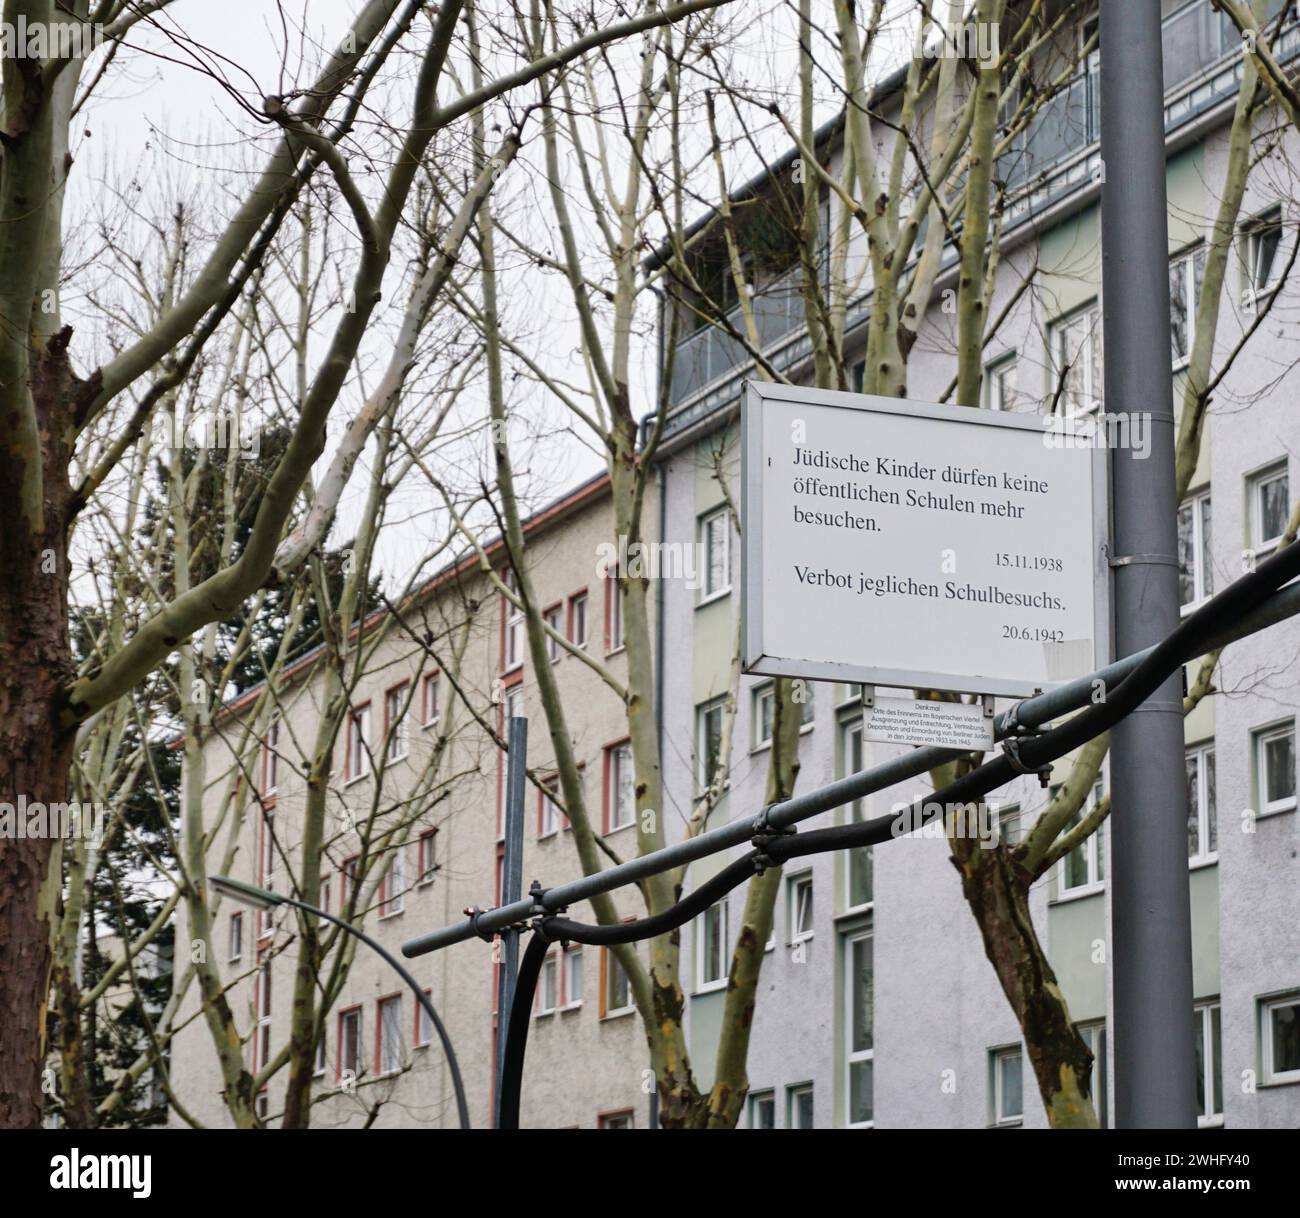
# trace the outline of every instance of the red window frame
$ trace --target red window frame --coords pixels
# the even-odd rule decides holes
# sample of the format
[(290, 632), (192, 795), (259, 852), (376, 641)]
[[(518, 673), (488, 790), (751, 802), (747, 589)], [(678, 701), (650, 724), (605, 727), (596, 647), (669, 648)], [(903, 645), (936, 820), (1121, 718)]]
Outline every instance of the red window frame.
[(417, 857), (418, 872), (416, 881), (417, 885), (432, 882), (437, 869), (436, 854), (436, 842), (438, 830), (434, 828), (422, 832), (417, 839), (418, 844)]
[[(611, 782), (615, 750), (630, 744), (630, 736), (626, 736), (605, 745), (603, 749), (602, 800), (602, 833), (606, 835), (613, 831), (612, 820), (613, 800), (616, 796)], [(634, 802), (633, 815), (629, 825), (635, 825), (635, 799)], [(628, 826), (617, 826), (623, 828)]]
[(364, 1032), (364, 1023), (363, 1004), (355, 1004), (340, 1010), (337, 1014), (337, 1024), (336, 1081), (341, 1079), (344, 1068), (344, 1023), (346, 1018), (355, 1014), (357, 1018), (356, 1058), (351, 1068), (356, 1075), (360, 1076), (363, 1050), (362, 1039)]
[(396, 1002), (398, 1012), (397, 1027), (400, 1033), (401, 992), (397, 991), (386, 995), (382, 995), (376, 1000), (375, 1039), (375, 1076), (380, 1077), (400, 1072), (400, 1064), (393, 1070), (387, 1071), (383, 1069), (382, 1053), (383, 1019), (383, 1012), (386, 1004)]
[[(423, 727), (429, 727), (435, 725), (440, 716), (439, 697), (439, 683), (441, 675), (440, 669), (436, 669), (424, 674), (422, 678), (421, 722)], [(431, 702), (433, 710), (431, 714)]]
[(409, 720), (405, 717), (409, 713), (410, 689), (411, 683), (409, 679), (404, 679), (385, 689), (384, 700), (384, 737), (386, 744), (386, 760), (393, 761), (409, 756), (410, 751), (409, 730), (403, 742), (403, 752), (394, 756), (392, 749), (395, 738), (391, 733), (393, 726), (392, 714), (395, 701), (397, 710), (400, 714), (405, 706), (405, 712), (402, 716), (402, 723), (409, 728)]
[[(371, 761), (369, 750), (369, 730), (371, 714), (371, 704), (368, 700), (355, 706), (348, 712), (345, 743), (346, 745), (344, 774), (346, 782), (370, 774)], [(358, 723), (364, 715), (366, 731), (358, 737)], [(365, 768), (354, 771), (353, 762), (354, 752), (356, 752), (358, 765)], [(359, 749), (355, 747), (358, 742), (362, 745)]]
[[(588, 589), (585, 587), (567, 597), (565, 632), (566, 637), (570, 643), (578, 647), (585, 647), (589, 639), (590, 625), (590, 599), (588, 593)], [(576, 616), (575, 611), (576, 606), (579, 601), (583, 602), (584, 611), (583, 616), (583, 636), (580, 641), (575, 633), (574, 625)]]

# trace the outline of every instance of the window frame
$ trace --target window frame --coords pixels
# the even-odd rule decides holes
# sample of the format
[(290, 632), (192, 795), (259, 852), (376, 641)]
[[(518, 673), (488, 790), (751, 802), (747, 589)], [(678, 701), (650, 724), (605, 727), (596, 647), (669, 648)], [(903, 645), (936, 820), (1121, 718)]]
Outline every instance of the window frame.
[[(793, 946), (811, 940), (815, 934), (815, 906), (813, 902), (815, 894), (813, 872), (810, 868), (788, 877), (787, 885), (788, 945)], [(798, 929), (802, 904), (800, 894), (803, 890), (807, 892), (810, 928), (804, 931)]]
[[(405, 1055), (402, 1033), (401, 1008), (402, 995), (400, 991), (384, 995), (376, 999), (376, 1017), (375, 1078), (381, 1078), (393, 1076), (401, 1072)], [(387, 1026), (384, 1013), (389, 1009), (395, 1009), (396, 1017), (392, 1024), (397, 1038), (395, 1046), (386, 1046), (391, 1048), (397, 1061), (391, 1066), (385, 1066), (385, 1030)]]
[(354, 706), (348, 711), (345, 735), (345, 786), (358, 782), (371, 774), (370, 730), (371, 724), (371, 701), (367, 700)]
[(1206, 248), (1203, 242), (1197, 242), (1180, 250), (1169, 259), (1169, 269), (1171, 284), (1170, 322), (1171, 344), (1174, 335), (1172, 279), (1177, 274), (1182, 274), (1184, 297), (1187, 304), (1186, 331), (1187, 336), (1186, 351), (1177, 355), (1171, 348), (1171, 369), (1175, 373), (1184, 369), (1188, 366), (1196, 338), (1196, 323), (1201, 287), (1197, 282), (1196, 271), (1198, 259), (1203, 279), (1206, 256)]
[[(1107, 1079), (1109, 1046), (1106, 1020), (1102, 1018), (1077, 1022), (1075, 1029), (1088, 1045), (1094, 1056), (1092, 1076), (1091, 1097), (1100, 1128), (1107, 1128), (1109, 1119)], [(1023, 1062), (1022, 1058), (1022, 1108), (1023, 1104)]]
[(1272, 553), (1276, 549), (1282, 533), (1270, 538), (1262, 538), (1262, 491), (1264, 487), (1280, 479), (1287, 482), (1285, 501), (1290, 508), (1289, 462), (1284, 458), (1249, 473), (1246, 477), (1247, 503), (1248, 552), (1258, 558)]
[[(733, 584), (731, 572), (731, 527), (730, 512), (725, 504), (700, 515), (697, 521), (696, 532), (702, 558), (701, 584), (697, 607), (723, 599), (731, 593)], [(715, 538), (721, 538), (721, 565), (723, 582), (715, 587), (710, 587), (713, 573), (713, 555), (712, 544)], [(720, 522), (722, 526), (715, 531), (714, 526)]]
[[(1197, 1115), (1198, 1127), (1211, 1127), (1224, 1124), (1224, 1112), (1216, 1109), (1216, 1069), (1219, 1075), (1217, 1092), (1221, 1095), (1223, 1090), (1222, 1069), (1221, 998), (1215, 997), (1194, 1004), (1194, 1016), (1199, 1023), (1203, 1048), (1201, 1081), (1205, 1096), (1205, 1104), (1211, 1111), (1200, 1111)], [(1216, 1054), (1214, 1036), (1215, 1012), (1219, 1013), (1220, 1033), (1218, 1051)]]
[[(983, 377), (983, 408), (994, 412), (1015, 413), (1020, 391), (1018, 385), (1019, 360), (1017, 351), (1011, 350), (985, 365)], [(1008, 400), (1004, 387), (1006, 375), (1012, 374), (1013, 382)]]
[[(1057, 891), (1057, 900), (1067, 900), (1096, 894), (1105, 890), (1105, 854), (1102, 836), (1107, 829), (1104, 821), (1077, 849), (1085, 851), (1087, 878), (1083, 884), (1070, 886), (1066, 884), (1069, 861), (1074, 851), (1064, 854), (1058, 862)], [(1091, 791), (1089, 801), (1082, 806), (1077, 816), (1081, 822), (1096, 805), (1097, 801), (1106, 795), (1105, 775), (1099, 775)], [(1070, 824), (1066, 831), (1074, 827)]]
[[(412, 1050), (426, 1049), (432, 1042), (434, 1031), (433, 1024), (423, 1004), (417, 1000), (414, 1004), (414, 1018), (412, 1030)], [(426, 987), (422, 991), (426, 997), (432, 999), (432, 989)]]
[[(566, 637), (572, 646), (586, 648), (589, 637), (589, 597), (586, 588), (569, 596), (566, 609)], [(576, 625), (581, 622), (581, 637), (579, 637)]]
[[(559, 834), (561, 821), (565, 819), (556, 798), (560, 794), (558, 772), (539, 778), (537, 796), (537, 835), (540, 840), (546, 840)], [(551, 812), (548, 818), (548, 808)]]
[[(583, 952), (581, 944), (571, 943), (561, 948), (560, 983), (560, 1011), (578, 1010), (583, 1004), (583, 991), (585, 987), (585, 974), (582, 960)], [(572, 995), (572, 975), (575, 960), (577, 964), (580, 984), (577, 998)]]
[[(534, 1018), (556, 1014), (562, 1007), (561, 992), (561, 963), (558, 945), (552, 944), (543, 959), (538, 975), (534, 1000)], [(549, 975), (549, 1005), (547, 1005), (547, 981)]]
[[(1191, 545), (1193, 564), (1190, 576), (1192, 587), (1192, 599), (1180, 603), (1180, 613), (1184, 616), (1191, 613), (1213, 594), (1214, 583), (1211, 550), (1213, 526), (1213, 502), (1211, 490), (1207, 487), (1188, 495), (1179, 506), (1178, 515), (1188, 509), (1191, 521)], [(1208, 512), (1210, 537), (1206, 537), (1206, 516)], [(1183, 572), (1180, 563), (1180, 577)]]
[[(1217, 806), (1216, 799), (1217, 771), (1215, 759), (1216, 750), (1214, 741), (1210, 740), (1190, 746), (1185, 751), (1185, 762), (1197, 761), (1196, 792), (1197, 848), (1195, 853), (1191, 853), (1189, 841), (1189, 865), (1194, 867), (1218, 861), (1217, 838)], [(1212, 784), (1208, 779), (1207, 758), (1211, 759), (1211, 768), (1215, 768), (1216, 782)], [(1206, 846), (1212, 837), (1216, 846), (1212, 850)], [(1189, 821), (1192, 809), (1189, 791)]]
[[(408, 716), (411, 697), (411, 681), (405, 678), (385, 689), (384, 700), (385, 761), (389, 763), (407, 759), (410, 755), (409, 721)], [(394, 744), (401, 750), (394, 752)], [(396, 718), (392, 718), (395, 710)]]
[(377, 909), (378, 920), (384, 920), (398, 916), (404, 912), (407, 887), (406, 872), (405, 842), (392, 848), (389, 860), (380, 879)]
[[(1056, 390), (1062, 376), (1062, 366), (1059, 360), (1059, 338), (1077, 324), (1085, 327), (1077, 359), (1083, 378), (1082, 391), (1087, 404), (1076, 410), (1068, 408), (1073, 400), (1068, 390), (1068, 377), (1057, 404), (1067, 406), (1066, 410), (1058, 416), (1066, 419), (1081, 418), (1098, 413), (1103, 407), (1104, 383), (1104, 351), (1098, 356), (1097, 345), (1103, 335), (1100, 298), (1094, 297), (1087, 302), (1061, 315), (1047, 324), (1048, 356), (1047, 367), (1051, 376), (1051, 388), (1048, 399), (1049, 405), (1056, 397)], [(1101, 387), (1094, 384), (1097, 373), (1101, 374), (1103, 381)]]
[(263, 740), (262, 763), (262, 778), (261, 793), (263, 801), (273, 804), (278, 793), (278, 777), (279, 759), (278, 744), (280, 724), (280, 716), (277, 712), (272, 717)]
[[(635, 1011), (635, 1004), (629, 979), (610, 947), (602, 947), (600, 959), (600, 1003), (599, 1018), (603, 1020), (623, 1017)], [(623, 973), (627, 987), (627, 1001), (625, 1005), (616, 1007), (611, 1005), (612, 985), (616, 969)]]
[[(1245, 286), (1252, 296), (1269, 291), (1273, 287), (1278, 269), (1278, 257), (1282, 249), (1282, 241), (1285, 230), (1282, 206), (1278, 203), (1262, 210), (1245, 221), (1241, 226), (1243, 245), (1241, 253)], [(1269, 264), (1269, 272), (1262, 283), (1259, 278), (1259, 253), (1262, 235), (1267, 232), (1276, 232), (1278, 239)]]
[[(775, 1090), (771, 1088), (756, 1090), (751, 1090), (746, 1099), (746, 1110), (747, 1128), (751, 1129), (768, 1128), (774, 1129), (778, 1128)], [(771, 1126), (759, 1126), (754, 1123), (755, 1107), (761, 1103), (771, 1104)]]
[(1252, 730), (1252, 774), (1258, 818), (1277, 815), (1296, 810), (1297, 804), (1297, 780), (1294, 771), (1291, 776), (1292, 796), (1273, 801), (1267, 801), (1268, 777), (1266, 743), (1289, 734), (1292, 739), (1292, 752), (1294, 757), (1296, 750), (1296, 720), (1292, 718), (1277, 721)]
[(416, 887), (423, 887), (432, 883), (439, 868), (436, 859), (436, 851), (438, 828), (423, 830), (417, 838), (417, 872)]
[[(525, 634), (526, 616), (522, 608), (516, 605), (509, 595), (503, 592), (501, 596), (502, 629), (501, 642), (501, 672), (511, 673), (522, 669), (527, 649)], [(508, 566), (502, 570), (502, 582), (512, 595), (518, 596), (518, 582), (512, 567)]]
[[(635, 769), (629, 737), (606, 745), (603, 751), (604, 765), (603, 834), (608, 835), (636, 825), (635, 782)], [(632, 769), (631, 782), (632, 802), (628, 819), (615, 821), (619, 809), (618, 802), (619, 777), (622, 763), (619, 759), (625, 749), (627, 764)]]
[(227, 964), (243, 960), (243, 910), (231, 911), (228, 919), (227, 954)]
[(619, 574), (615, 571), (604, 578), (605, 594), (605, 653), (607, 657), (617, 654), (625, 649), (625, 642), (622, 599), (619, 584)]
[(1260, 1058), (1260, 1077), (1262, 1086), (1280, 1086), (1300, 1083), (1300, 1067), (1290, 1070), (1278, 1071), (1274, 1069), (1273, 1052), (1272, 1017), (1275, 1010), (1284, 1007), (1297, 1007), (1296, 1019), (1300, 1020), (1300, 988), (1261, 996), (1257, 999)]
[[(852, 979), (853, 950), (856, 943), (866, 941), (871, 942), (872, 958), (872, 1004), (874, 1016), (874, 932), (870, 927), (843, 935), (842, 975), (844, 979), (843, 1008), (845, 1045), (843, 1086), (845, 1126), (849, 1128), (874, 1129), (874, 1017), (872, 1022), (871, 1048), (856, 1051), (852, 1046), (855, 983)], [(870, 1062), (872, 1073), (872, 1119), (864, 1122), (852, 1122), (852, 1090), (853, 1066), (862, 1062)]]
[[(548, 626), (560, 636), (564, 636), (564, 606), (562, 601), (557, 601), (542, 610), (542, 619), (544, 626)], [(557, 638), (545, 631), (545, 646), (547, 655), (553, 664), (558, 663), (564, 654), (563, 648)]]
[[(996, 1128), (1011, 1128), (1023, 1126), (1024, 1116), (1024, 1049), (1021, 1043), (993, 1047), (988, 1050), (991, 1073), (990, 1080), (990, 1126)], [(1020, 1065), (1020, 1111), (1014, 1114), (1003, 1112), (1004, 1094), (1003, 1074), (1000, 1063), (1012, 1057), (1018, 1058)]]
[[(694, 944), (695, 972), (695, 993), (700, 994), (715, 992), (727, 987), (729, 976), (728, 946), (730, 942), (729, 925), (729, 901), (724, 897), (695, 918)], [(717, 926), (714, 932), (718, 948), (719, 975), (711, 978), (706, 976), (706, 947), (709, 930), (709, 921), (713, 916), (717, 916)]]
[[(846, 914), (868, 912), (874, 908), (874, 857), (871, 846), (859, 846), (844, 852), (844, 885), (843, 894)], [(847, 777), (856, 771), (852, 762), (853, 750), (852, 738), (856, 736), (858, 757), (865, 767), (866, 745), (863, 718), (860, 707), (855, 707), (852, 713), (842, 714), (839, 723), (840, 763), (841, 777)], [(853, 872), (854, 860), (864, 855), (868, 859), (870, 894), (865, 902), (853, 903), (854, 876)], [(865, 821), (868, 796), (863, 796), (847, 805), (848, 823), (857, 824)]]
[(441, 669), (435, 669), (422, 675), (421, 683), (421, 726), (426, 729), (435, 726), (441, 718), (440, 687)]
[(809, 1125), (805, 1128), (816, 1129), (815, 1085), (811, 1080), (787, 1085), (785, 1089), (786, 1111), (786, 1129), (800, 1129), (806, 1127), (795, 1123), (794, 1118), (799, 1098), (806, 1094), (810, 1098)]

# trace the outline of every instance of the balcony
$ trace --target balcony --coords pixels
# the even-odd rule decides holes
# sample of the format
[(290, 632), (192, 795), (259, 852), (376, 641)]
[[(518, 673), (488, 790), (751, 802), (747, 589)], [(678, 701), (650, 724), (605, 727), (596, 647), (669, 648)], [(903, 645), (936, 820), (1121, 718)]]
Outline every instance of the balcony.
[[(1045, 104), (998, 163), (999, 176), (1008, 186), (1004, 233), (1094, 180), (1099, 165), (1100, 107), (1098, 55), (1094, 52), (1070, 84)], [(1237, 92), (1242, 68), (1241, 40), (1228, 18), (1212, 9), (1208, 0), (1193, 0), (1164, 18), (1162, 31), (1166, 131), (1171, 134)], [(707, 326), (691, 334), (678, 345), (671, 394), (674, 413), (667, 431), (674, 432), (734, 399), (736, 373), (750, 361), (743, 345), (716, 327)], [(809, 344), (804, 329), (797, 271), (783, 277), (755, 298), (756, 319), (763, 351), (778, 368), (789, 367), (808, 354)], [(1292, 22), (1271, 43), (1278, 62), (1288, 62), (1300, 52), (1300, 23)], [(850, 305), (847, 321), (850, 330), (866, 316), (868, 301), (862, 297)], [(737, 332), (745, 332), (738, 306), (726, 315)], [(1268, 0), (1270, 20), (1281, 10), (1285, 0)]]

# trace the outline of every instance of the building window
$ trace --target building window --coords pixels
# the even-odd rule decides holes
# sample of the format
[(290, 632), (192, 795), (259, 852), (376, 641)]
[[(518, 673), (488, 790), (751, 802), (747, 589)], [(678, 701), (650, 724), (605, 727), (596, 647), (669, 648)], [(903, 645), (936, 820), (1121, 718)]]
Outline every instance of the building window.
[(1282, 232), (1281, 210), (1275, 208), (1252, 220), (1243, 227), (1245, 263), (1248, 286), (1258, 293), (1272, 286), (1277, 253), (1280, 247)]
[(1263, 1082), (1267, 1084), (1300, 1083), (1300, 991), (1267, 999), (1261, 1002), (1261, 1017)]
[(570, 642), (577, 647), (585, 647), (588, 640), (588, 598), (585, 591), (568, 598), (568, 614), (567, 635)]
[(1094, 303), (1049, 327), (1049, 340), (1054, 378), (1050, 400), (1059, 401), (1059, 409), (1054, 412), (1068, 417), (1096, 410), (1101, 405), (1103, 386), (1103, 352), (1101, 315), (1098, 305)]
[[(771, 745), (774, 727), (776, 699), (775, 683), (769, 682), (754, 688), (752, 695), (752, 722), (753, 748), (757, 750)], [(807, 682), (800, 682), (797, 691), (799, 696), (795, 703), (800, 707), (801, 731), (811, 727), (814, 717), (813, 686)]]
[(1252, 476), (1248, 481), (1248, 507), (1250, 527), (1250, 546), (1260, 556), (1273, 549), (1285, 531), (1290, 511), (1288, 471), (1284, 463)]
[(409, 755), (409, 740), (408, 725), (405, 715), (410, 695), (410, 681), (404, 681), (388, 690), (385, 695), (385, 736), (387, 743), (387, 759), (394, 762), (403, 759)]
[[(275, 846), (274, 815), (269, 809), (264, 811), (260, 821), (259, 870), (258, 884), (263, 888), (271, 891), (275, 890), (276, 851)], [(258, 933), (259, 939), (271, 935), (274, 930), (274, 909), (259, 909), (257, 916)]]
[(984, 382), (985, 408), (996, 411), (1015, 411), (1019, 404), (1017, 388), (1017, 358), (1013, 355), (999, 360), (985, 369)]
[(558, 803), (559, 787), (558, 774), (541, 780), (541, 789), (538, 794), (539, 806), (539, 837), (545, 837), (555, 834), (559, 828), (561, 815)]
[(758, 1092), (751, 1092), (747, 1099), (748, 1127), (752, 1129), (775, 1129), (775, 1095), (772, 1090)]
[(814, 1088), (811, 1082), (788, 1087), (786, 1092), (787, 1120), (787, 1127), (795, 1129), (812, 1129), (814, 1125)]
[(583, 956), (581, 946), (571, 945), (563, 950), (561, 958), (561, 985), (562, 989), (561, 1000), (565, 1009), (580, 1007), (583, 999)]
[(1185, 607), (1195, 605), (1213, 594), (1214, 588), (1211, 560), (1211, 498), (1207, 492), (1189, 499), (1180, 506), (1177, 518), (1180, 576), (1180, 602)]
[(418, 839), (418, 876), (417, 883), (422, 885), (431, 883), (437, 870), (436, 855), (436, 845), (437, 829), (422, 832)]
[(789, 940), (792, 945), (811, 938), (813, 934), (813, 878), (810, 872), (790, 878), (788, 889), (788, 902), (790, 922), (789, 931)]
[(614, 952), (607, 948), (601, 948), (601, 967), (603, 976), (601, 1017), (615, 1016), (631, 1010), (633, 1006), (630, 983), (627, 975)]
[(1106, 1087), (1107, 1065), (1106, 1056), (1107, 1050), (1106, 1026), (1104, 1020), (1078, 1025), (1076, 1029), (1094, 1056), (1089, 1081), (1089, 1090), (1100, 1127), (1106, 1129), (1108, 1121), (1108, 1108)]
[(368, 774), (370, 769), (370, 704), (367, 702), (352, 709), (347, 719), (346, 744), (345, 781), (354, 781)]
[(389, 865), (380, 882), (378, 914), (380, 918), (390, 917), (403, 912), (406, 887), (405, 846), (399, 845), (392, 852)]
[(1296, 807), (1296, 775), (1295, 728), (1294, 721), (1256, 732), (1254, 742), (1255, 775), (1260, 814), (1265, 815), (1291, 810)]
[[(1100, 826), (1083, 842), (1061, 860), (1061, 894), (1086, 891), (1100, 887), (1105, 881), (1104, 826)], [(1077, 826), (1097, 805), (1103, 796), (1103, 782), (1099, 779), (1093, 789), (1092, 795), (1086, 806), (1073, 815), (1067, 827), (1067, 832)]]
[(339, 1077), (346, 1073), (356, 1078), (360, 1073), (361, 1055), (362, 1010), (359, 1006), (340, 1012), (339, 1017), (339, 1046), (336, 1065), (336, 1071)]
[[(525, 638), (525, 617), (523, 609), (508, 595), (503, 595), (502, 599), (504, 624), (503, 633), (503, 671), (510, 671), (521, 666), (523, 662)], [(511, 594), (517, 595), (517, 582), (513, 569), (507, 569), (503, 576), (503, 582)]]
[(1199, 301), (1205, 266), (1205, 251), (1202, 246), (1171, 259), (1169, 271), (1171, 342), (1172, 363), (1175, 368), (1183, 366), (1190, 357), (1194, 339), (1196, 314)]
[(1186, 756), (1186, 772), (1189, 814), (1188, 825), (1188, 858), (1194, 862), (1212, 860), (1217, 854), (1217, 829), (1215, 799), (1215, 750), (1211, 745), (1190, 749)]
[(316, 1058), (313, 1072), (315, 1077), (323, 1076), (327, 1071), (327, 1033), (324, 1026), (324, 1014), (322, 1020), (322, 1029), (317, 1041)]
[[(417, 1002), (415, 1006), (414, 1037), (413, 1044), (415, 1049), (426, 1047), (431, 1043), (433, 1033), (433, 1025), (427, 1010), (423, 1003)], [(431, 999), (431, 989), (424, 989), (424, 994)]]
[[(869, 906), (873, 900), (873, 857), (870, 845), (850, 849), (846, 855), (848, 909), (855, 910)], [(843, 776), (861, 772), (865, 767), (863, 744), (862, 722), (860, 714), (855, 714), (852, 718), (844, 720), (841, 725), (841, 733)], [(853, 823), (860, 823), (866, 819), (866, 799), (861, 797), (850, 805), (850, 818)]]
[(634, 1111), (629, 1109), (617, 1112), (598, 1114), (598, 1129), (634, 1129)]
[(558, 662), (561, 657), (561, 647), (560, 640), (563, 630), (563, 606), (557, 603), (543, 611), (543, 621), (547, 629), (545, 642), (547, 655), (552, 662)]
[(870, 1126), (874, 1120), (873, 1088), (874, 1048), (873, 1024), (874, 1010), (873, 942), (870, 932), (848, 936), (845, 941), (844, 964), (847, 1044), (846, 1065), (847, 1075), (845, 1093), (847, 1106), (846, 1121), (849, 1126)]
[(605, 581), (606, 607), (606, 651), (611, 654), (623, 648), (624, 644), (623, 603), (617, 574), (612, 574)]
[(991, 1050), (990, 1057), (992, 1078), (991, 1101), (992, 1124), (1000, 1126), (1007, 1125), (1019, 1125), (1023, 1118), (1023, 1101), (1022, 1080), (1023, 1058), (1021, 1046), (1017, 1045)]
[(393, 1074), (402, 1066), (401, 995), (392, 995), (378, 1000), (377, 1008), (378, 1024), (378, 1036), (376, 1070), (379, 1075)]
[(725, 987), (728, 975), (727, 949), (729, 941), (728, 932), (728, 904), (724, 899), (708, 909), (697, 919), (695, 941), (697, 993)]
[(440, 715), (440, 672), (436, 670), (423, 675), (422, 683), (422, 725), (428, 727), (438, 723)]
[(242, 958), (243, 942), (243, 912), (237, 911), (230, 915), (228, 925), (228, 962), (238, 961)]
[(1218, 1001), (1196, 1005), (1195, 1012), (1198, 1119), (1199, 1125), (1216, 1124), (1222, 1121), (1223, 1101), (1220, 1005)]
[(696, 735), (697, 781), (700, 792), (709, 789), (717, 778), (721, 755), (723, 719), (726, 705), (726, 698), (718, 698), (696, 708), (697, 731)]
[(702, 600), (706, 601), (721, 596), (730, 590), (730, 532), (731, 524), (728, 509), (724, 508), (701, 517), (699, 531), (703, 561), (703, 571)]
[(264, 799), (273, 798), (278, 790), (278, 742), (280, 722), (278, 716), (270, 722), (263, 746), (263, 780), (262, 793)]
[(635, 800), (633, 760), (630, 742), (625, 742), (606, 748), (606, 833), (632, 825), (635, 820)]
[(326, 913), (330, 913), (331, 899), (331, 885), (330, 880), (327, 876), (321, 878), (319, 886), (319, 895), (318, 900), (320, 909)]
[(271, 1051), (272, 985), (272, 961), (268, 959), (261, 964), (257, 974), (255, 1002), (256, 1018), (253, 1070), (254, 1074), (265, 1067), (270, 1062)]
[(559, 961), (556, 949), (552, 948), (543, 961), (538, 981), (535, 1013), (539, 1015), (553, 1013), (559, 1005)]

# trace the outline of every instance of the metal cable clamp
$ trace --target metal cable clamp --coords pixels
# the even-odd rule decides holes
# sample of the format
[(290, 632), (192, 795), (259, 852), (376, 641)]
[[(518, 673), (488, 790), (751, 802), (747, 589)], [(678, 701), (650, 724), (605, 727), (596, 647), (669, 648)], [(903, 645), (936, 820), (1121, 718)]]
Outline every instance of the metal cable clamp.
[(797, 834), (794, 825), (781, 828), (773, 827), (769, 822), (769, 814), (773, 805), (769, 805), (754, 820), (754, 832), (749, 841), (757, 853), (755, 861), (757, 875), (761, 875), (770, 866), (780, 867), (780, 863), (770, 857), (767, 850), (774, 841)]
[(1025, 763), (1020, 754), (1020, 747), (1023, 742), (1040, 734), (1042, 729), (1028, 727), (1020, 722), (1018, 715), (1021, 703), (1017, 702), (1009, 709), (1004, 719), (1004, 737), (1002, 744), (1004, 755), (1017, 773), (1024, 775), (1038, 775), (1040, 787), (1047, 788), (1053, 766), (1050, 762), (1041, 766), (1031, 766)]

